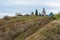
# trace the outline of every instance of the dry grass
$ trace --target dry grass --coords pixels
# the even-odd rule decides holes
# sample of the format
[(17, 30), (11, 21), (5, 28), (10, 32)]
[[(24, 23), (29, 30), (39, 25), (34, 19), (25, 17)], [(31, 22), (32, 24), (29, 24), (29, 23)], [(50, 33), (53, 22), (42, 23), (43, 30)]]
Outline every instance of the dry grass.
[[(0, 26), (0, 40), (14, 40), (16, 38), (16, 40), (25, 40), (25, 38), (29, 37), (31, 35), (40, 29), (40, 28), (47, 24), (47, 23), (51, 22), (51, 20), (48, 18), (47, 17), (39, 17), (39, 16), (24, 16), (19, 18), (14, 18), (14, 19), (6, 20), (6, 21), (4, 19), (5, 23), (4, 22), (2, 22), (3, 25)], [(4, 23), (4, 24), (3, 23)], [(17, 37), (17, 38), (16, 37)]]
[(60, 21), (58, 19), (56, 22), (56, 20), (52, 22), (47, 25), (39, 30), (39, 31), (30, 36), (31, 37), (26, 38), (26, 40), (60, 40), (60, 22), (59, 24)]
[(50, 18), (40, 18), (32, 21), (35, 21), (33, 22), (29, 21), (34, 24), (29, 24), (26, 31), (19, 35), (15, 40), (24, 40), (31, 35), (37, 31), (42, 27), (43, 27), (48, 23), (52, 21), (48, 19)]
[[(31, 24), (32, 24), (33, 20), (39, 19), (41, 17), (35, 16), (30, 16), (26, 17), (28, 16), (25, 17), (17, 18), (9, 20), (5, 20), (1, 19), (3, 25), (0, 26), (0, 40), (12, 40), (20, 34), (24, 32), (27, 28), (31, 28), (27, 26)], [(28, 19), (28, 20), (27, 21), (27, 19)], [(0, 21), (0, 23), (1, 23), (1, 22)]]

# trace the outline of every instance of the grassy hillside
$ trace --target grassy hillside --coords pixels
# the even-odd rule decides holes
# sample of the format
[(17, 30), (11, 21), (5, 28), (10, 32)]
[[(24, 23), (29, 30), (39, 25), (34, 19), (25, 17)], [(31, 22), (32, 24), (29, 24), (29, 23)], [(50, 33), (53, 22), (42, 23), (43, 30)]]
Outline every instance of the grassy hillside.
[(16, 40), (26, 40), (24, 39), (28, 37), (37, 31), (42, 27), (44, 27), (44, 24), (45, 26), (48, 22), (49, 24), (49, 21), (52, 21), (48, 19), (50, 18), (40, 18), (38, 19), (35, 21), (35, 19), (33, 23), (32, 21), (33, 24), (28, 25), (29, 28), (29, 26), (31, 27), (26, 30), (26, 31), (19, 35), (20, 36), (15, 39)]
[(25, 39), (28, 40), (60, 40), (60, 22), (59, 24), (60, 20), (56, 20), (52, 22), (46, 25), (46, 26), (42, 28), (37, 32)]
[(23, 17), (15, 18), (8, 20), (0, 19), (0, 29), (2, 25), (3, 26), (4, 26), (8, 24), (13, 23), (25, 21), (27, 21), (28, 18), (28, 20), (38, 18), (40, 16), (21, 16)]
[(7, 18), (5, 19), (0, 19), (0, 26), (13, 22), (19, 21), (23, 21), (28, 19), (32, 19), (40, 16), (23, 16), (21, 17), (8, 17), (11, 19), (7, 20)]
[[(5, 21), (6, 23), (5, 24), (0, 26), (0, 40), (15, 40), (13, 39), (18, 40), (23, 40), (37, 31), (42, 27), (47, 24), (47, 23), (51, 21), (48, 17), (44, 17), (34, 16), (25, 16), (21, 17), (9, 20)], [(4, 23), (3, 21), (2, 23)], [(17, 37), (17, 38), (16, 39), (16, 37)]]
[[(27, 26), (28, 25), (28, 23), (30, 20), (34, 20), (39, 18), (39, 16), (24, 16), (19, 18), (11, 19), (11, 20), (3, 20), (2, 18), (1, 20), (3, 20), (2, 22), (2, 24), (5, 24), (0, 26), (0, 35), (1, 37), (0, 37), (0, 40), (2, 39), (3, 40), (3, 39), (5, 40), (11, 40), (11, 38), (15, 38), (15, 35), (18, 35), (18, 32), (20, 34), (22, 32), (26, 30), (21, 28), (23, 28), (23, 26)], [(3, 38), (6, 37), (5, 39)], [(27, 23), (27, 25), (25, 25)], [(24, 28), (26, 28), (26, 27), (24, 27)], [(19, 29), (20, 27), (21, 29)], [(22, 30), (21, 32), (20, 30)], [(10, 38), (10, 37), (12, 37)], [(0, 22), (1, 23), (1, 22)], [(9, 36), (10, 35), (10, 36)], [(13, 35), (14, 35), (14, 36)], [(8, 37), (9, 37), (9, 38)], [(8, 38), (8, 39), (7, 39)]]

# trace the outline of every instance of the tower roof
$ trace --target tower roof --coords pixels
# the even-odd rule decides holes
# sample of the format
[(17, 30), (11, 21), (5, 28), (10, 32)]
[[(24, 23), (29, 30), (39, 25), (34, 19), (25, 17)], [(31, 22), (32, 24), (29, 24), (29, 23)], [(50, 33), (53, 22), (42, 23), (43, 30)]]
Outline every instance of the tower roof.
[(42, 16), (43, 14), (45, 17), (46, 13), (45, 8), (43, 8), (42, 12)]
[(43, 11), (45, 11), (45, 8), (43, 8)]

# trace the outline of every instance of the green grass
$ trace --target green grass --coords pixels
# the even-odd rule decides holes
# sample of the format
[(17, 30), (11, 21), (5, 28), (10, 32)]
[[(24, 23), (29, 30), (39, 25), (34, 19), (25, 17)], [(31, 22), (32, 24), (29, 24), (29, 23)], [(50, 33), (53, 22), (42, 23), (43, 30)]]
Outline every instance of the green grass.
[(56, 14), (53, 16), (57, 19), (55, 20), (60, 20), (60, 14)]

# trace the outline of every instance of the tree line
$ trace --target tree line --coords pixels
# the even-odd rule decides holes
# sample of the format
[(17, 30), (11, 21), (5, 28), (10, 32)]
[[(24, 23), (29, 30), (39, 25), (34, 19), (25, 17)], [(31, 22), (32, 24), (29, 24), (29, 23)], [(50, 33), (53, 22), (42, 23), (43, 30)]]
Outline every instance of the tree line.
[[(27, 16), (35, 15), (36, 16), (41, 16), (43, 15), (39, 12), (38, 12), (37, 8), (34, 13), (33, 11), (29, 14), (22, 15), (22, 14), (17, 12), (15, 15), (17, 15), (15, 17)], [(54, 16), (53, 12), (50, 12), (48, 16), (47, 14), (46, 16), (53, 17)], [(9, 16), (4, 16), (3, 19), (10, 19)]]

